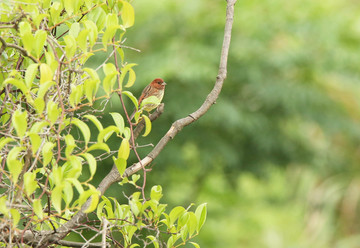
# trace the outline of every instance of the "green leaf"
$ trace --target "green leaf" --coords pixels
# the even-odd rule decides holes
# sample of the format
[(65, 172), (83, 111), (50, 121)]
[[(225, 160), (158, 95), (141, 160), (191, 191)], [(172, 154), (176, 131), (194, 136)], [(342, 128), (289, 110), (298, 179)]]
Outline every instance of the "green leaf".
[(13, 223), (13, 227), (14, 225), (15, 229), (18, 224), (20, 219), (20, 214), (18, 210), (14, 208), (10, 209), (11, 218)]
[(4, 85), (11, 84), (15, 86), (17, 88), (21, 90), (23, 94), (27, 94), (29, 90), (23, 81), (18, 80), (13, 78), (10, 78), (6, 79), (4, 82), (3, 81)]
[[(65, 48), (65, 52), (68, 59), (70, 59), (75, 56), (76, 48), (77, 46), (76, 41), (74, 37), (70, 35), (68, 35), (64, 37), (65, 44), (66, 44)], [(70, 0), (72, 1), (74, 0)]]
[(145, 238), (151, 239), (149, 240), (153, 241), (151, 242), (154, 246), (154, 248), (159, 248), (159, 243), (156, 238), (155, 236), (149, 235)]
[(51, 100), (50, 99), (47, 103), (47, 115), (49, 120), (52, 125), (56, 122), (61, 112), (61, 109), (58, 108), (58, 104), (57, 104)]
[(117, 73), (113, 73), (113, 74), (106, 75), (103, 81), (103, 88), (107, 95), (111, 95), (110, 94), (112, 91), (112, 89), (116, 81), (116, 79)]
[(71, 202), (73, 198), (73, 188), (70, 182), (66, 181), (64, 181), (63, 194), (63, 198), (66, 204), (66, 207), (68, 207)]
[(187, 225), (189, 229), (188, 228), (189, 234), (190, 238), (194, 233), (196, 230), (198, 225), (197, 224), (197, 220), (196, 216), (193, 212), (189, 212), (189, 219)]
[(65, 136), (65, 140), (66, 146), (65, 151), (65, 155), (67, 158), (70, 157), (75, 147), (76, 147), (75, 140), (71, 134), (69, 134)]
[(20, 36), (22, 40), (25, 49), (29, 54), (33, 49), (33, 45), (35, 44), (33, 35), (32, 34), (32, 29), (30, 23), (26, 22), (20, 22), (19, 26)]
[(119, 133), (119, 131), (118, 127), (112, 125), (110, 126), (109, 126), (99, 132), (98, 137), (97, 139), (98, 143), (102, 143), (104, 141), (106, 142), (114, 132)]
[(105, 50), (107, 49), (108, 42), (113, 38), (116, 32), (119, 27), (120, 26), (111, 26), (107, 28), (102, 38), (102, 42)]
[(142, 115), (143, 120), (144, 118), (145, 124), (145, 131), (143, 135), (141, 136), (145, 136), (144, 137), (148, 135), (150, 133), (152, 125), (150, 120), (148, 116), (144, 115)]
[(103, 127), (101, 123), (97, 118), (96, 116), (89, 114), (87, 115), (85, 115), (84, 118), (86, 118), (90, 120), (95, 125), (99, 131), (102, 131), (103, 129)]
[(34, 156), (37, 152), (41, 144), (41, 140), (40, 136), (36, 133), (29, 133), (28, 135), (30, 139), (31, 145), (32, 153)]
[(32, 207), (33, 205), (33, 209), (35, 213), (41, 221), (42, 218), (43, 220), (43, 212), (42, 208), (41, 201), (40, 199), (35, 199), (34, 201), (33, 199)]
[(122, 94), (126, 95), (133, 103), (136, 109), (138, 109), (138, 102), (136, 98), (131, 92), (127, 91), (122, 91)]
[(123, 24), (124, 28), (126, 28), (130, 27), (134, 25), (134, 21), (135, 17), (133, 6), (129, 3), (125, 1), (122, 1), (123, 5), (122, 11), (121, 13), (121, 17)]
[(42, 30), (38, 30), (35, 32), (35, 36), (34, 38), (36, 42), (35, 43), (33, 49), (34, 47), (36, 58), (38, 58), (39, 59), (42, 52), (43, 51), (47, 36), (47, 35), (46, 31)]
[(118, 18), (116, 14), (112, 13), (111, 13), (107, 15), (106, 18), (106, 26), (107, 28), (113, 26), (117, 26), (118, 24)]
[(99, 197), (100, 193), (92, 186), (89, 190), (85, 191), (81, 194), (80, 195), (79, 200), (79, 204), (82, 206), (90, 196), (91, 198), (91, 202), (88, 208), (84, 209), (83, 212), (85, 213), (89, 213), (95, 210), (97, 206), (99, 199)]
[(195, 213), (197, 220), (198, 225), (196, 230), (197, 230), (198, 233), (199, 231), (203, 225), (206, 219), (207, 211), (206, 203), (202, 203), (204, 204), (199, 205), (196, 210)]
[(159, 185), (154, 186), (152, 187), (150, 196), (152, 200), (155, 200), (156, 202), (160, 202), (159, 201), (162, 197), (163, 196), (162, 191), (162, 187)]
[(103, 66), (103, 70), (105, 74), (105, 75), (109, 75), (112, 74), (117, 73), (117, 71), (115, 65), (111, 63), (108, 63)]
[(151, 97), (148, 97), (141, 101), (140, 108), (142, 108), (146, 105), (150, 104), (159, 105), (161, 101), (158, 97), (154, 96), (149, 96)]
[(116, 160), (114, 156), (113, 158), (114, 162), (117, 168), (120, 175), (122, 176), (124, 174), (125, 170), (126, 170), (127, 162), (124, 158), (117, 158)]
[(118, 158), (122, 158), (126, 160), (128, 159), (130, 152), (130, 147), (128, 139), (123, 139), (121, 143), (120, 147), (118, 151)]
[(95, 43), (97, 39), (98, 35), (98, 29), (96, 25), (93, 21), (89, 20), (85, 20), (87, 21), (84, 21), (85, 28), (89, 30), (89, 36), (88, 34), (90, 46), (92, 47)]
[(114, 121), (120, 132), (121, 135), (124, 131), (125, 124), (124, 121), (123, 117), (119, 113), (113, 112), (110, 113)]
[(19, 153), (26, 149), (23, 147), (15, 147), (11, 149), (8, 155), (6, 162), (10, 173), (11, 179), (14, 182), (12, 183), (17, 183), (18, 179), (18, 177), (20, 174), (22, 170), (23, 166), (23, 162), (21, 162), (18, 158)]
[(23, 138), (25, 134), (27, 127), (27, 113), (26, 111), (22, 112), (20, 111), (22, 110), (18, 109), (14, 112), (12, 119), (12, 123), (16, 131), (17, 135), (21, 138)]
[(129, 127), (125, 127), (124, 130), (124, 135), (125, 139), (126, 139), (130, 140), (131, 136), (131, 131)]
[(37, 93), (38, 98), (39, 98), (43, 99), (45, 95), (48, 91), (50, 87), (56, 84), (56, 83), (52, 81), (48, 81), (40, 85), (39, 89)]
[(37, 72), (37, 70), (39, 66), (39, 64), (31, 64), (31, 65), (27, 67), (25, 74), (25, 80), (26, 86), (29, 90), (31, 87)]
[(43, 111), (45, 107), (45, 103), (43, 99), (44, 98), (36, 98), (34, 101), (33, 105), (36, 111), (39, 115), (42, 114)]
[(24, 186), (25, 192), (29, 197), (39, 186), (37, 184), (36, 177), (36, 173), (34, 172), (26, 172), (24, 175)]
[(69, 168), (64, 176), (67, 178), (77, 178), (81, 175), (82, 167), (82, 162), (81, 164), (82, 159), (78, 156), (72, 155), (67, 158), (68, 162), (65, 164), (69, 167), (64, 167), (64, 169), (67, 168)]
[(81, 50), (85, 53), (87, 52), (87, 47), (88, 49), (87, 42), (87, 37), (90, 31), (91, 30), (85, 29), (83, 30), (81, 30), (76, 39), (76, 41)]
[(76, 118), (73, 118), (72, 120), (72, 124), (76, 125), (80, 130), (82, 133), (84, 137), (85, 143), (87, 145), (90, 139), (90, 135), (91, 135), (89, 127), (82, 121)]
[(174, 208), (173, 208), (170, 213), (169, 216), (169, 226), (171, 227), (179, 217), (180, 216), (186, 211), (182, 206), (178, 206)]
[(78, 37), (80, 30), (80, 24), (77, 22), (76, 22), (72, 24), (70, 29), (69, 31), (69, 35), (73, 36), (74, 38)]
[(175, 243), (179, 238), (181, 236), (177, 235), (171, 235), (171, 236), (168, 240), (167, 244), (167, 248), (173, 248)]
[(87, 72), (88, 75), (94, 80), (98, 80), (98, 81), (100, 80), (98, 75), (96, 71), (94, 69), (90, 68), (84, 68), (84, 71)]
[(134, 84), (136, 79), (136, 75), (133, 69), (130, 68), (129, 71), (129, 78), (127, 84), (124, 86), (128, 88), (130, 87)]
[(93, 103), (94, 99), (94, 95), (95, 96), (98, 89), (99, 83), (101, 81), (90, 79), (88, 79), (84, 81), (84, 85), (85, 95), (87, 99), (90, 103)]
[(76, 1), (72, 0), (63, 0), (64, 4), (64, 7), (68, 15), (71, 16), (73, 13), (75, 9), (75, 5)]
[[(131, 69), (132, 67), (138, 65), (134, 63), (129, 63), (131, 64), (126, 64), (121, 70), (121, 74), (119, 80), (120, 85), (122, 85), (125, 77), (130, 70), (131, 70), (133, 71), (133, 75), (129, 75), (129, 79), (127, 84), (125, 86), (127, 87), (131, 87), (135, 81), (136, 77), (135, 72)], [(133, 83), (132, 81), (133, 79)]]
[(0, 197), (0, 213), (4, 214), (7, 218), (9, 214), (9, 212), (10, 211), (6, 206), (6, 201), (7, 203), (6, 195), (2, 195), (4, 196)]
[(199, 246), (198, 244), (194, 242), (189, 242), (196, 248), (200, 248), (200, 244)]
[(87, 149), (88, 152), (95, 150), (103, 150), (107, 152), (108, 153), (110, 153), (110, 149), (106, 143), (96, 143), (94, 144)]
[(61, 203), (62, 197), (63, 185), (58, 185), (52, 190), (51, 195), (51, 201), (54, 208), (60, 215), (61, 213)]
[(71, 85), (71, 93), (69, 97), (69, 101), (71, 105), (71, 106), (76, 107), (77, 104), (81, 102), (81, 98), (83, 94), (83, 85)]
[(12, 141), (13, 141), (13, 139), (9, 137), (4, 137), (0, 138), (0, 150), (8, 143)]
[(54, 143), (50, 142), (46, 142), (43, 147), (42, 150), (43, 162), (43, 166), (45, 166), (52, 160), (53, 154), (52, 149), (55, 145)]
[(53, 72), (49, 65), (47, 64), (42, 63), (40, 66), (40, 84), (42, 84), (49, 81), (52, 81), (53, 76)]
[(97, 165), (97, 164), (96, 160), (92, 154), (88, 153), (84, 153), (80, 155), (83, 156), (87, 161), (88, 162), (91, 176), (91, 179), (94, 175), (96, 171)]

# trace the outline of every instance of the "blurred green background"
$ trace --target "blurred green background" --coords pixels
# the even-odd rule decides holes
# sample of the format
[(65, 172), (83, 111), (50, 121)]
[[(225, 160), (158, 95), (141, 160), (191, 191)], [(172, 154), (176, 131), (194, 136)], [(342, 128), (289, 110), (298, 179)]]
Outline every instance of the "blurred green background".
[[(208, 219), (196, 241), (204, 248), (218, 247), (275, 248), (288, 247), (345, 248), (360, 247), (360, 176), (359, 172), (360, 150), (359, 72), (360, 66), (360, 2), (339, 0), (238, 0), (235, 9), (235, 18), (228, 67), (228, 75), (222, 92), (217, 102), (203, 118), (185, 129), (170, 142), (155, 161), (152, 172), (148, 174), (147, 187), (159, 184), (164, 188), (164, 202), (168, 202), (170, 206), (208, 203)], [(140, 95), (142, 89), (155, 77), (163, 77), (168, 84), (164, 99), (165, 113), (154, 123), (152, 133), (146, 138), (138, 138), (138, 144), (157, 143), (169, 128), (172, 122), (191, 113), (199, 107), (213, 86), (217, 73), (224, 28), (226, 2), (222, 0), (185, 0), (181, 1), (161, 0), (139, 0), (133, 2), (136, 13), (135, 26), (128, 31), (125, 45), (140, 49), (141, 53), (129, 49), (125, 50), (125, 61), (136, 63), (137, 82), (133, 87), (136, 96)], [(121, 105), (115, 96), (108, 111), (119, 111)], [(109, 190), (109, 194), (123, 198), (117, 186)], [(105, 174), (111, 167), (111, 158), (103, 163)], [(145, 156), (151, 148), (139, 149), (140, 155)], [(111, 122), (109, 115), (104, 115), (104, 122)]]

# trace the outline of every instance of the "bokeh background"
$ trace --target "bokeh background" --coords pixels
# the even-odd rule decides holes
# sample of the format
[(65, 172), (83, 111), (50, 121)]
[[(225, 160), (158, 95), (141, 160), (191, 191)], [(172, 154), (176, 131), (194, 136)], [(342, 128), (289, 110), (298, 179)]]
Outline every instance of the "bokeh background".
[[(222, 92), (217, 102), (206, 115), (197, 122), (187, 127), (169, 143), (154, 163), (153, 171), (148, 174), (147, 187), (159, 184), (163, 186), (164, 199), (170, 206), (208, 203), (208, 219), (196, 241), (205, 248), (219, 247), (274, 248), (288, 247), (321, 248), (360, 248), (360, 164), (360, 110), (359, 106), (360, 86), (360, 2), (339, 0), (238, 0), (235, 9), (235, 18), (228, 67), (228, 75)], [(226, 2), (222, 0), (184, 0), (180, 1), (164, 0), (139, 0), (133, 2), (136, 13), (135, 26), (128, 31), (125, 45), (140, 49), (140, 53), (130, 49), (125, 50), (125, 61), (139, 64), (135, 69), (138, 78), (132, 89), (138, 97), (143, 89), (154, 77), (163, 77), (168, 84), (164, 98), (165, 112), (153, 125), (152, 133), (146, 138), (138, 138), (139, 144), (157, 143), (169, 128), (172, 122), (191, 113), (198, 108), (212, 88), (217, 74), (224, 27)], [(100, 179), (112, 167), (110, 159), (105, 161), (96, 181)], [(120, 111), (120, 101), (114, 96), (107, 111)], [(124, 198), (117, 185), (109, 190), (110, 195)], [(146, 147), (138, 151), (143, 156), (152, 148)], [(103, 123), (111, 122), (111, 116), (104, 114)], [(126, 187), (126, 194), (134, 188)]]

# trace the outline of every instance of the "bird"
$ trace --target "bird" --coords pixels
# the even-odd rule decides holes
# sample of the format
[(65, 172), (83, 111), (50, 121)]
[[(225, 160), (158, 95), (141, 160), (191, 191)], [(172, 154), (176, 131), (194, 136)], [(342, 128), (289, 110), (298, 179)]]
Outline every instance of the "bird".
[[(145, 110), (145, 111), (149, 112), (154, 109), (157, 108), (163, 98), (166, 84), (163, 79), (159, 78), (155, 78), (150, 84), (145, 87), (140, 96), (138, 100), (138, 106), (140, 106), (142, 102), (143, 101), (147, 98), (153, 96), (157, 97), (159, 100), (157, 104), (150, 104), (150, 103), (143, 106), (141, 110)], [(131, 121), (134, 117), (137, 110), (135, 109), (130, 118)]]

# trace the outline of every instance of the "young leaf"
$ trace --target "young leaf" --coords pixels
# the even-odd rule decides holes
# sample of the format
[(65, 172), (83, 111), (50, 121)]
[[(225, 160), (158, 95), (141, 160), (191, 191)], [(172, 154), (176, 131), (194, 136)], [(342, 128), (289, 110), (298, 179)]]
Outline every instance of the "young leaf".
[(49, 81), (52, 81), (53, 76), (53, 72), (49, 65), (47, 64), (42, 63), (40, 66), (40, 84), (42, 84)]
[(42, 30), (37, 30), (34, 38), (36, 42), (35, 41), (34, 47), (36, 58), (40, 58), (40, 56), (42, 52), (46, 41), (47, 35), (46, 31)]
[(189, 242), (196, 248), (200, 248), (200, 244), (199, 246), (198, 244), (194, 242)]
[(134, 84), (136, 79), (136, 75), (133, 69), (130, 68), (129, 71), (129, 78), (127, 84), (124, 86), (128, 88), (130, 87)]
[(106, 75), (103, 81), (103, 88), (107, 95), (111, 95), (110, 94), (114, 85), (116, 81), (117, 72), (115, 73), (114, 73)]
[(198, 225), (196, 230), (197, 230), (198, 233), (199, 231), (203, 225), (206, 219), (207, 211), (206, 203), (202, 203), (204, 204), (199, 205), (196, 210), (195, 213), (197, 220)]
[(134, 11), (133, 6), (129, 3), (125, 1), (122, 1), (123, 5), (122, 11), (121, 13), (121, 17), (123, 24), (124, 28), (126, 28), (130, 27), (134, 25)]
[(72, 120), (72, 124), (76, 125), (80, 130), (82, 133), (84, 137), (85, 143), (87, 145), (90, 139), (90, 135), (91, 135), (89, 127), (88, 128), (87, 124), (80, 120), (76, 118), (73, 118)]
[(33, 205), (33, 209), (35, 213), (38, 217), (39, 219), (43, 219), (43, 212), (41, 204), (41, 200), (39, 199), (34, 199), (32, 205)]
[(88, 152), (95, 150), (102, 150), (108, 152), (106, 153), (110, 153), (110, 149), (106, 143), (96, 143), (94, 144), (87, 149)]
[(6, 79), (3, 83), (4, 85), (11, 84), (15, 86), (17, 88), (21, 90), (23, 94), (27, 94), (28, 90), (28, 89), (24, 82), (13, 78), (10, 78)]
[(47, 111), (47, 116), (51, 124), (54, 124), (58, 118), (61, 112), (61, 109), (59, 109), (57, 104), (51, 100), (49, 100), (47, 104), (47, 108), (46, 113)]
[(58, 185), (52, 190), (51, 195), (51, 201), (54, 208), (60, 215), (61, 213), (61, 203), (62, 197), (63, 185)]
[(117, 168), (120, 175), (124, 175), (122, 174), (124, 173), (126, 168), (127, 162), (124, 158), (117, 158), (116, 160), (114, 156), (113, 158), (114, 162)]
[(162, 197), (163, 196), (162, 193), (162, 187), (159, 185), (155, 185), (157, 186), (153, 186), (151, 189), (151, 195), (150, 193), (151, 200), (155, 200), (156, 202), (160, 202), (159, 201)]
[(174, 208), (173, 208), (170, 213), (169, 216), (169, 226), (171, 227), (179, 217), (180, 216), (186, 211), (182, 206), (178, 206)]
[(20, 214), (18, 210), (14, 208), (12, 208), (11, 210), (10, 208), (10, 213), (12, 221), (13, 226), (16, 228), (16, 226), (17, 226), (20, 219)]
[(110, 113), (114, 121), (120, 132), (121, 135), (124, 131), (125, 124), (124, 121), (123, 117), (119, 113), (113, 112), (111, 113)]
[(17, 183), (18, 179), (18, 175), (19, 176), (21, 172), (23, 167), (23, 163), (22, 162), (18, 160), (18, 156), (21, 151), (25, 149), (24, 147), (14, 147), (9, 153), (7, 158), (6, 163), (10, 173), (11, 179), (14, 183)]
[(25, 75), (25, 79), (26, 87), (30, 89), (31, 87), (37, 72), (37, 70), (39, 66), (39, 64), (31, 64), (26, 70)]
[(119, 133), (118, 127), (112, 125), (110, 126), (109, 126), (104, 129), (100, 132), (99, 131), (98, 137), (97, 139), (98, 143), (102, 143), (104, 141), (106, 142), (114, 132)]
[[(65, 52), (68, 59), (70, 59), (75, 55), (76, 49), (76, 45), (77, 47), (76, 41), (74, 37), (70, 35), (68, 35), (64, 37), (65, 44), (66, 44), (65, 48)], [(74, 0), (70, 0), (72, 1)]]
[(142, 118), (144, 118), (145, 124), (145, 131), (143, 135), (141, 136), (145, 136), (144, 137), (148, 135), (150, 133), (152, 125), (150, 120), (146, 115), (142, 115)]
[(133, 103), (136, 109), (138, 109), (138, 102), (136, 98), (131, 92), (127, 91), (122, 91), (122, 94), (126, 95)]
[(96, 116), (89, 114), (87, 115), (85, 115), (84, 118), (86, 118), (90, 120), (95, 125), (99, 131), (102, 131), (103, 129), (103, 127), (101, 123), (97, 118)]
[(52, 149), (55, 145), (54, 143), (50, 142), (46, 142), (43, 147), (42, 150), (43, 162), (43, 166), (45, 166), (51, 161), (53, 154)]
[(118, 151), (118, 158), (122, 158), (126, 160), (128, 159), (130, 152), (130, 147), (128, 139), (123, 139), (121, 143), (120, 147)]
[(9, 137), (4, 137), (0, 138), (0, 150), (8, 143), (12, 141), (13, 141), (13, 139)]
[(37, 184), (36, 177), (36, 173), (34, 172), (26, 172), (24, 175), (24, 186), (25, 192), (29, 197), (39, 186)]
[(92, 154), (88, 153), (83, 153), (82, 155), (87, 161), (88, 162), (91, 176), (91, 178), (93, 177), (96, 171), (97, 165), (97, 164), (96, 160)]
[(12, 123), (16, 131), (17, 135), (21, 138), (23, 138), (25, 134), (27, 127), (27, 113), (26, 111), (22, 112), (20, 111), (22, 110), (18, 109), (14, 112), (12, 119)]
[(159, 248), (159, 243), (156, 238), (155, 236), (149, 235), (145, 238), (151, 239), (149, 240), (153, 241), (151, 242), (154, 246), (154, 248)]

